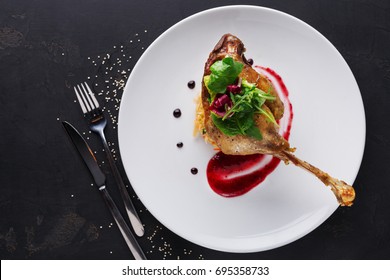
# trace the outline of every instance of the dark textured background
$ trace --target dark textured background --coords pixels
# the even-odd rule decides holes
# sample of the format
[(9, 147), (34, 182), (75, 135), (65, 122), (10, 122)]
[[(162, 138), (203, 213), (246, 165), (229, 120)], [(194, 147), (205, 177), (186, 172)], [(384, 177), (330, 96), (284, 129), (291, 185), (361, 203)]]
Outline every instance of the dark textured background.
[[(149, 259), (389, 259), (390, 255), (390, 142), (390, 1), (326, 1), (299, 0), (295, 1), (198, 1), (83, 0), (50, 1), (40, 0), (0, 0), (0, 255), (1, 259), (132, 259), (131, 255), (97, 191), (91, 187), (91, 177), (60, 126), (61, 120), (68, 120), (84, 133), (99, 161), (104, 161), (104, 154), (96, 135), (90, 134), (86, 123), (82, 118), (70, 86), (89, 78), (96, 91), (103, 94), (98, 98), (110, 112), (111, 121), (107, 131), (107, 136), (116, 155), (119, 167), (123, 171), (117, 149), (116, 117), (123, 85), (140, 55), (162, 32), (185, 17), (209, 8), (231, 4), (251, 4), (274, 8), (290, 14), (310, 24), (330, 40), (345, 58), (355, 76), (361, 91), (366, 113), (367, 128), (366, 147), (361, 168), (354, 185), (358, 194), (355, 205), (350, 208), (339, 208), (325, 223), (303, 238), (291, 244), (270, 251), (247, 254), (233, 254), (218, 252), (197, 246), (173, 234), (154, 219), (130, 190), (143, 222), (147, 225), (145, 237), (138, 240)], [(103, 162), (102, 167), (107, 172), (107, 164)], [(115, 198), (119, 199), (118, 193), (113, 193)]]

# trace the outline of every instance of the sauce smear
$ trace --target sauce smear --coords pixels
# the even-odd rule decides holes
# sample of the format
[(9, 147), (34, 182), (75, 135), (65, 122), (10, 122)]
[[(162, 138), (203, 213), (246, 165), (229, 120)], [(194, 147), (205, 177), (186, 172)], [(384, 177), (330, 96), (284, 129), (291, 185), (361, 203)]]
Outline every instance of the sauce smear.
[[(259, 154), (244, 156), (226, 155), (221, 152), (219, 152), (210, 159), (207, 168), (207, 176), (210, 187), (218, 194), (225, 197), (233, 197), (245, 194), (265, 180), (268, 175), (273, 172), (280, 163), (280, 159), (276, 158), (272, 156)], [(272, 69), (260, 66), (253, 67), (260, 73), (266, 76), (270, 81), (284, 104), (284, 116), (279, 122), (280, 128), (279, 133), (287, 140), (289, 139), (293, 115), (292, 105), (288, 97), (289, 94), (281, 76)]]

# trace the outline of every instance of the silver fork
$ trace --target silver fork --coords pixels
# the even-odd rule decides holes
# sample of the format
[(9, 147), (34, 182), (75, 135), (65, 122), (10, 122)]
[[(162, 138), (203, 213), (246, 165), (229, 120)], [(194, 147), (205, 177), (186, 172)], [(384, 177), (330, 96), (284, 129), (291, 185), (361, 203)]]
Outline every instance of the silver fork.
[(107, 122), (97, 100), (94, 95), (94, 94), (86, 82), (84, 82), (74, 87), (74, 88), (78, 101), (83, 112), (86, 117), (89, 117), (89, 126), (91, 130), (99, 135), (103, 144), (109, 163), (111, 169), (120, 191), (120, 193), (124, 202), (126, 210), (135, 233), (139, 236), (144, 236), (144, 228), (126, 189), (126, 187), (118, 170), (115, 163), (109, 147), (107, 143), (106, 138), (104, 132)]

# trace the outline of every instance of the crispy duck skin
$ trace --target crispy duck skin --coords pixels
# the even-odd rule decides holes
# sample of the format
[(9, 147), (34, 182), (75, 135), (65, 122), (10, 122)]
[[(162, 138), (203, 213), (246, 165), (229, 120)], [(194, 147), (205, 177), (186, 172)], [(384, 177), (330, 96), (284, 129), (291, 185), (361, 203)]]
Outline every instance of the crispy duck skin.
[[(328, 174), (322, 171), (316, 167), (298, 158), (291, 153), (295, 150), (290, 145), (278, 132), (278, 127), (267, 119), (263, 114), (255, 114), (255, 122), (262, 135), (262, 139), (258, 140), (248, 136), (242, 135), (228, 136), (222, 133), (214, 124), (211, 118), (211, 112), (209, 108), (209, 93), (203, 81), (201, 97), (204, 114), (204, 125), (207, 135), (224, 154), (236, 155), (265, 154), (272, 155), (284, 161), (286, 164), (290, 162), (310, 172), (320, 179), (326, 186), (330, 186), (338, 201), (341, 206), (351, 206), (355, 197), (355, 193), (354, 188), (343, 181), (333, 178)], [(244, 56), (245, 48), (241, 40), (230, 34), (223, 35), (210, 54), (208, 59), (205, 64), (204, 72), (204, 76), (211, 74), (210, 68), (213, 63), (228, 56), (244, 64), (243, 69), (239, 76), (251, 83), (255, 83), (257, 87), (266, 92), (269, 92), (277, 98), (272, 101), (266, 101), (262, 108), (263, 109), (273, 114), (276, 121), (283, 117), (284, 106), (278, 95), (273, 88), (269, 80), (264, 76), (255, 71)]]

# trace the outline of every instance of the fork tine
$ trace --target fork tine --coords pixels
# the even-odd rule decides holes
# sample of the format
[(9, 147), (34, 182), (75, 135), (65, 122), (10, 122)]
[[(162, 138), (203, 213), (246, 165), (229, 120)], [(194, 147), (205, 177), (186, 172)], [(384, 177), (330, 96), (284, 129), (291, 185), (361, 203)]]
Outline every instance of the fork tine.
[(84, 102), (80, 96), (80, 95), (76, 87), (74, 87), (74, 90), (76, 94), (76, 96), (78, 100), (80, 106), (84, 114), (88, 113), (87, 112), (87, 109), (84, 104)]
[(99, 104), (96, 98), (95, 99), (95, 95), (90, 88), (86, 82), (84, 82), (85, 85), (88, 90), (89, 95), (92, 97), (92, 100), (96, 108), (99, 108)]
[(79, 86), (81, 85), (77, 85), (78, 91), (81, 97), (86, 108), (87, 113), (88, 112), (92, 111), (92, 107), (91, 107), (89, 102), (88, 102), (87, 98), (86, 94), (87, 95), (84, 90)]
[(96, 105), (94, 103), (92, 99), (92, 95), (90, 91), (87, 90), (84, 84), (80, 84), (80, 85), (83, 89), (84, 95), (88, 102), (91, 108), (91, 110), (96, 109)]

